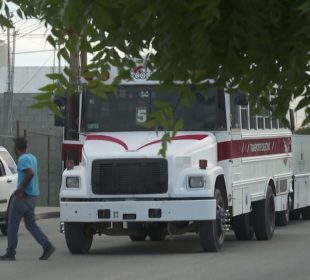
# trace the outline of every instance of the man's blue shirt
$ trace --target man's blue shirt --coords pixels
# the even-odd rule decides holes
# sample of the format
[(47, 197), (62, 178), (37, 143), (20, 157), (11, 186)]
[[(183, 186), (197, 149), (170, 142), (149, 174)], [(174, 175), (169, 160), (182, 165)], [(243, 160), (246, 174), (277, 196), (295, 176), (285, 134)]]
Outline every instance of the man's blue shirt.
[(37, 196), (40, 194), (39, 190), (38, 175), (37, 160), (35, 156), (29, 153), (26, 153), (21, 155), (18, 159), (17, 167), (18, 179), (18, 186), (22, 183), (25, 178), (26, 174), (26, 169), (31, 168), (34, 174), (34, 175), (32, 179), (29, 183), (25, 190), (25, 194), (32, 196)]

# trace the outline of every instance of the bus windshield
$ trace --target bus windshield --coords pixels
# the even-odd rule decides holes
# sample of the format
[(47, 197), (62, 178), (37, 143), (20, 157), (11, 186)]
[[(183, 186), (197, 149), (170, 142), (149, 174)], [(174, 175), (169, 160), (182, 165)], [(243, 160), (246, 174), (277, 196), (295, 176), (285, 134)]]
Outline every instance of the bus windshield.
[(190, 105), (185, 105), (180, 101), (181, 97), (181, 93), (176, 91), (165, 91), (156, 85), (142, 85), (136, 86), (127, 85), (125, 86), (120, 86), (117, 94), (109, 93), (106, 99), (90, 93), (85, 96), (84, 101), (82, 117), (82, 129), (87, 132), (145, 131), (150, 129), (145, 128), (144, 124), (148, 121), (150, 113), (159, 110), (156, 106), (156, 101), (162, 101), (170, 104), (173, 110), (175, 120), (183, 119), (183, 131), (190, 131), (226, 130), (226, 120), (224, 91), (217, 89), (209, 89), (207, 94), (198, 92), (195, 95), (194, 99)]

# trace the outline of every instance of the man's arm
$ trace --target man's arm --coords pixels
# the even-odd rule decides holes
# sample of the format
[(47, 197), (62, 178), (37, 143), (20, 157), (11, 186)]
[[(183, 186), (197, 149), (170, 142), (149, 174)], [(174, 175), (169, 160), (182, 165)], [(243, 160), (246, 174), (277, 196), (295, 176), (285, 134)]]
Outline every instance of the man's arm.
[(19, 198), (23, 198), (25, 195), (25, 190), (28, 185), (32, 179), (34, 175), (34, 173), (32, 169), (30, 168), (28, 168), (23, 171), (27, 174), (26, 175), (24, 179), (19, 186), (18, 185), (16, 192), (15, 190), (15, 195)]

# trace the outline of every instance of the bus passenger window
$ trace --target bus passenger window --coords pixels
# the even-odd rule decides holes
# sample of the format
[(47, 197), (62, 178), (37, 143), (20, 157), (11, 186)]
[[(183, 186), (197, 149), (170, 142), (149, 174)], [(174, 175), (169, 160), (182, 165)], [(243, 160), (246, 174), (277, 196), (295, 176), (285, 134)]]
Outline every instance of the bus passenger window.
[(230, 100), (230, 110), (231, 124), (231, 128), (235, 128), (240, 129), (240, 116), (239, 114), (240, 110), (240, 106), (238, 105), (236, 105), (235, 98), (235, 96), (231, 95)]
[(267, 109), (263, 109), (264, 124), (264, 128), (266, 129), (270, 129), (271, 127), (270, 114), (268, 110)]
[(250, 129), (257, 129), (256, 116), (251, 116), (250, 119)]
[(242, 105), (241, 108), (241, 119), (242, 129), (247, 129), (249, 128), (248, 119), (248, 106), (246, 105)]
[(259, 115), (258, 117), (257, 115), (257, 128), (260, 129), (264, 129), (264, 120), (263, 116)]
[(271, 121), (272, 128), (277, 129), (278, 127), (278, 121), (274, 116), (273, 118), (272, 116)]

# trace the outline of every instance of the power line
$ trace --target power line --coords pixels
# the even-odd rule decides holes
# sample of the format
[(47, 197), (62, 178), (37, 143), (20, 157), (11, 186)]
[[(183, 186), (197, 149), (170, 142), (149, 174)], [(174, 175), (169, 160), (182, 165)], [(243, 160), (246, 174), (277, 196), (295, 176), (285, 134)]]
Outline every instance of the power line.
[(46, 50), (41, 50), (29, 51), (25, 51), (17, 52), (14, 54), (25, 54), (38, 53), (47, 52), (51, 52), (55, 50), (53, 49), (50, 49)]

